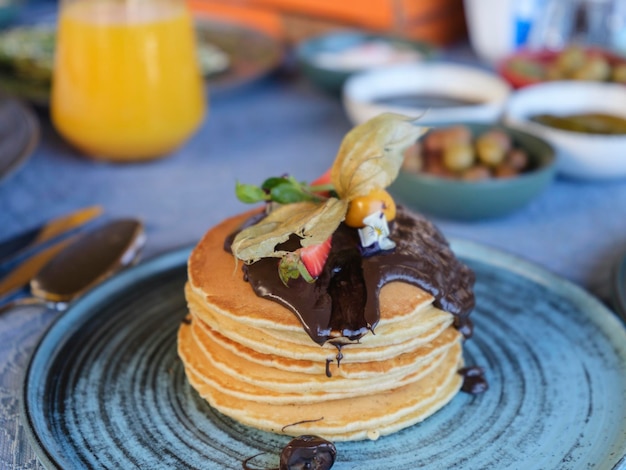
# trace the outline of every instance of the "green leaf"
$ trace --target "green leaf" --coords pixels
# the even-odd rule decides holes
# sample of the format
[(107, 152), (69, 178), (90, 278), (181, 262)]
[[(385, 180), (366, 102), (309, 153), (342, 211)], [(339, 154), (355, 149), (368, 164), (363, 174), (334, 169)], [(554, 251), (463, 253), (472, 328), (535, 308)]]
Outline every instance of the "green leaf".
[(263, 189), (257, 186), (249, 184), (245, 184), (237, 182), (235, 192), (237, 197), (241, 202), (248, 203), (255, 203), (268, 200), (269, 197)]
[(274, 187), (270, 193), (272, 200), (282, 204), (287, 204), (313, 200), (312, 196), (304, 192), (300, 186), (295, 186), (290, 182), (285, 182)]
[(264, 181), (262, 185), (262, 189), (269, 192), (270, 191), (275, 187), (279, 185), (289, 181), (286, 177), (270, 177)]

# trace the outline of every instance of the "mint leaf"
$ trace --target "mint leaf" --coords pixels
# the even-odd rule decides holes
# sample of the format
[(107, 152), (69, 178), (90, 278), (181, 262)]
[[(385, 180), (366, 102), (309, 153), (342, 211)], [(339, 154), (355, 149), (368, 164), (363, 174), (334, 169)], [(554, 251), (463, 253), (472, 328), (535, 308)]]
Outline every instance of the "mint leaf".
[(271, 200), (282, 204), (286, 204), (298, 202), (309, 201), (313, 199), (312, 196), (304, 192), (300, 186), (296, 186), (291, 182), (285, 182), (273, 187), (270, 193)]
[(284, 183), (289, 182), (289, 179), (285, 177), (270, 177), (264, 181), (262, 185), (262, 189), (266, 191), (270, 191), (275, 187), (279, 185)]
[(269, 198), (266, 192), (261, 188), (257, 186), (249, 184), (245, 184), (237, 182), (235, 192), (237, 197), (241, 202), (248, 203), (255, 203), (268, 200)]

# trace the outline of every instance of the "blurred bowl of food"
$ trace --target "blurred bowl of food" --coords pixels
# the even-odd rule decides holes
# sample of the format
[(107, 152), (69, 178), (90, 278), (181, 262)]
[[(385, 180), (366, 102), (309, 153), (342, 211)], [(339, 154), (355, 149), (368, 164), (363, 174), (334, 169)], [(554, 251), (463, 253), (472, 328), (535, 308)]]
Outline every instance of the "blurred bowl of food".
[(569, 80), (611, 82), (626, 84), (626, 58), (613, 52), (599, 48), (576, 46), (570, 46), (561, 50), (521, 50), (503, 60), (497, 67), (499, 74), (516, 89), (526, 86), (547, 81)]
[(331, 93), (336, 94), (340, 93), (343, 85), (348, 78), (356, 73), (402, 63), (417, 63), (433, 55), (433, 48), (426, 43), (404, 39), (353, 31), (341, 31), (311, 38), (300, 43), (295, 50), (295, 57), (301, 72), (315, 85)]
[(5, 94), (12, 95), (39, 105), (48, 104), (54, 59), (54, 52), (56, 37), (55, 29), (52, 25), (17, 26), (0, 32), (0, 85)]
[(403, 166), (398, 177), (389, 189), (399, 203), (434, 216), (451, 219), (470, 221), (500, 217), (516, 211), (527, 205), (547, 188), (554, 178), (555, 158), (553, 149), (546, 141), (528, 133), (505, 126), (488, 123), (465, 122), (433, 128), (407, 152)]
[(499, 118), (511, 90), (510, 86), (498, 76), (478, 68), (454, 64), (428, 63), (400, 65), (363, 73), (351, 77), (347, 80), (343, 90), (343, 103), (348, 116), (354, 124), (360, 124), (383, 112), (392, 112), (412, 116), (424, 115), (424, 119), (430, 122), (479, 121), (491, 122)]
[(625, 85), (604, 83), (564, 81), (538, 84), (518, 90), (510, 99), (505, 109), (504, 120), (510, 126), (538, 135), (552, 144), (557, 154), (557, 171), (568, 176), (585, 179), (600, 179), (626, 177), (626, 89)]

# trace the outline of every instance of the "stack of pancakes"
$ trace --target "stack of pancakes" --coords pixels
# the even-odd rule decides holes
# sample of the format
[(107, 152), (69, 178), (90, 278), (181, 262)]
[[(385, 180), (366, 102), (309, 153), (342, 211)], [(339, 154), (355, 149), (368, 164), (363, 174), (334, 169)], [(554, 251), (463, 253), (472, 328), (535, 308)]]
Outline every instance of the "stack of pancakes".
[(232, 255), (224, 251), (224, 239), (242, 223), (246, 216), (239, 216), (225, 221), (208, 232), (193, 251), (189, 261), (186, 293), (190, 314), (180, 327), (178, 347), (190, 383), (214, 408), (240, 422), (259, 429), (291, 435), (314, 434), (333, 441), (367, 439), (389, 434), (423, 420), (449, 402), (462, 386), (462, 377), (457, 372), (462, 365), (461, 334), (452, 326), (454, 316), (433, 306), (433, 297), (415, 286), (393, 281), (382, 288), (380, 296), (380, 321), (373, 334), (367, 334), (358, 342), (338, 348), (328, 342), (321, 346), (312, 341), (294, 314), (275, 302), (258, 297), (244, 278)]

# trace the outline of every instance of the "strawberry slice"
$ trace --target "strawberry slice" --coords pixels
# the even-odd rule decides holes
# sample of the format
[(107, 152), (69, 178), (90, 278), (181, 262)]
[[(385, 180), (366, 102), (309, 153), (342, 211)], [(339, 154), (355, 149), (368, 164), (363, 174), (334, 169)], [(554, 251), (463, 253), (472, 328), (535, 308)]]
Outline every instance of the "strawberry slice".
[(313, 190), (314, 194), (324, 197), (330, 197), (330, 192), (329, 188), (332, 188), (331, 169), (329, 168), (324, 174), (312, 182), (311, 182), (309, 186)]
[(330, 184), (332, 183), (331, 178), (331, 168), (329, 168), (324, 174), (315, 180), (309, 185), (313, 186), (317, 186)]
[(331, 236), (326, 241), (320, 244), (304, 247), (286, 255), (280, 260), (278, 268), (280, 278), (285, 285), (288, 285), (289, 279), (295, 279), (301, 276), (306, 282), (312, 283), (322, 272), (331, 248)]
[(331, 236), (326, 241), (320, 244), (308, 246), (300, 249), (300, 257), (308, 272), (314, 278), (318, 277), (322, 272), (331, 248)]

